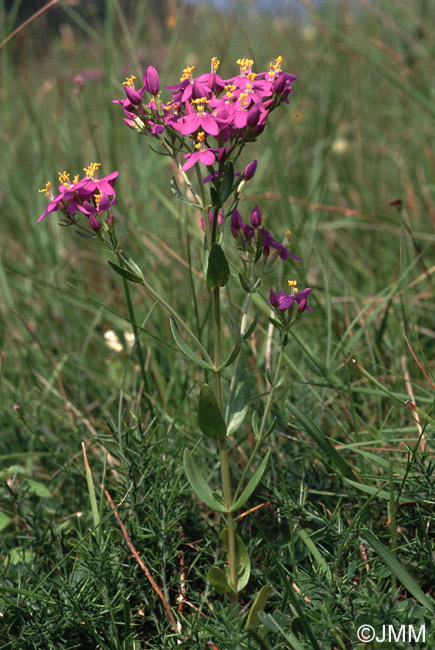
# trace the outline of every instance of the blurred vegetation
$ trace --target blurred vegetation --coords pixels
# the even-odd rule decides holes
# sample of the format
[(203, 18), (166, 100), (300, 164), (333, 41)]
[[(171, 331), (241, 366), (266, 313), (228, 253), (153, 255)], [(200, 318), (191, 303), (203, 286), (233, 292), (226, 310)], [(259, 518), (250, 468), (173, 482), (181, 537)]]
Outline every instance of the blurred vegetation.
[[(129, 493), (119, 512), (133, 540), (175, 611), (180, 590), (181, 556), (187, 571), (188, 601), (208, 616), (200, 617), (188, 603), (178, 610), (187, 639), (180, 647), (201, 648), (207, 640), (219, 648), (355, 648), (357, 623), (422, 623), (427, 612), (370, 548), (361, 527), (370, 529), (393, 551), (427, 595), (433, 590), (433, 431), (422, 418), (417, 423), (405, 403), (408, 399), (430, 414), (433, 403), (435, 331), (434, 322), (434, 99), (433, 95), (435, 3), (370, 0), (288, 3), (285, 15), (261, 12), (255, 2), (236, 2), (231, 12), (220, 13), (206, 2), (58, 2), (17, 33), (0, 51), (0, 206), (2, 218), (0, 245), (1, 428), (0, 457), (4, 487), (1, 493), (0, 648), (173, 648), (177, 644), (160, 601), (133, 560), (103, 493), (98, 493), (104, 538), (89, 533), (92, 521), (80, 443), (85, 440), (96, 486), (103, 481), (117, 504)], [(149, 64), (158, 68), (163, 86), (177, 82), (186, 64), (207, 73), (211, 56), (220, 58), (222, 76), (234, 75), (236, 58), (250, 56), (258, 72), (280, 53), (284, 69), (298, 75), (289, 104), (274, 113), (262, 138), (245, 151), (240, 165), (258, 157), (259, 167), (240, 208), (245, 217), (258, 202), (276, 236), (292, 230), (292, 251), (305, 259), (289, 271), (277, 267), (269, 286), (284, 287), (288, 273), (313, 290), (313, 313), (299, 330), (287, 356), (288, 373), (274, 408), (279, 420), (272, 439), (275, 454), (259, 495), (251, 504), (267, 504), (239, 524), (255, 562), (251, 596), (267, 581), (273, 589), (268, 612), (281, 611), (284, 634), (270, 622), (265, 640), (246, 635), (241, 620), (204, 586), (207, 567), (217, 559), (217, 530), (189, 491), (179, 462), (184, 448), (197, 439), (196, 396), (201, 373), (174, 351), (167, 317), (156, 307), (145, 325), (144, 342), (156, 416), (146, 411), (138, 363), (129, 360), (123, 332), (130, 330), (119, 282), (95, 245), (58, 226), (55, 214), (36, 224), (46, 201), (37, 191), (64, 169), (74, 174), (96, 159), (104, 175), (118, 168), (116, 219), (122, 244), (171, 303), (195, 322), (185, 258), (191, 252), (194, 286), (201, 286), (201, 233), (198, 218), (175, 200), (168, 185), (174, 170), (122, 122), (122, 110), (111, 100), (123, 97), (122, 80), (131, 73), (139, 78)], [(350, 484), (337, 475), (307, 429), (293, 417), (287, 401), (298, 404), (356, 469), (359, 483)], [(248, 358), (259, 394), (266, 392), (267, 317), (263, 315)], [(0, 3), (3, 39), (31, 14), (30, 3)], [(251, 444), (248, 423), (234, 444), (233, 472)], [(133, 293), (140, 325), (154, 308), (151, 299), (139, 292)], [(112, 328), (124, 344), (123, 351), (110, 350), (102, 336)], [(203, 462), (214, 475), (214, 448), (201, 442)], [(385, 389), (372, 384), (347, 362), (354, 357)], [(234, 288), (229, 295), (236, 314), (239, 295)], [(199, 314), (206, 319), (206, 295)]]

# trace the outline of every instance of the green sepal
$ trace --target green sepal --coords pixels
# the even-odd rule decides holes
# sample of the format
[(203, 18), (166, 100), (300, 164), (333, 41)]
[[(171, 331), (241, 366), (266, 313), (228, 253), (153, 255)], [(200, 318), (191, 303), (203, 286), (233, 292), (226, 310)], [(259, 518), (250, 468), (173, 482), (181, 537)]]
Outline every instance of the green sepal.
[(116, 264), (109, 260), (108, 263), (112, 268), (115, 272), (127, 280), (131, 282), (138, 283), (142, 283), (143, 279), (143, 274), (142, 276), (131, 271)]
[[(251, 567), (249, 555), (245, 545), (239, 536), (235, 534), (236, 560), (237, 586), (236, 591), (239, 592), (246, 586), (249, 580)], [(223, 543), (225, 549), (228, 555), (228, 529), (224, 528), (220, 534), (220, 538)], [(230, 581), (227, 582), (231, 585)]]
[(250, 374), (248, 370), (244, 369), (239, 374), (237, 381), (236, 390), (233, 398), (231, 402), (228, 416), (227, 435), (233, 434), (242, 424), (248, 410), (250, 390)]
[(269, 595), (269, 585), (264, 585), (260, 590), (256, 596), (252, 605), (249, 611), (246, 623), (246, 627), (256, 627), (260, 625), (260, 622), (258, 614), (259, 611), (264, 611), (265, 606), (267, 602)]
[(234, 177), (234, 168), (231, 162), (227, 166), (227, 170), (223, 180), (220, 188), (219, 195), (220, 203), (223, 205), (233, 191)]
[(209, 570), (207, 574), (207, 578), (211, 585), (218, 593), (223, 594), (230, 592), (236, 593), (234, 589), (229, 585), (225, 572), (220, 568), (216, 566), (212, 566)]
[(202, 208), (201, 207), (197, 202), (192, 201), (183, 195), (174, 177), (170, 180), (170, 188), (172, 192), (177, 198), (190, 205), (198, 208)]
[(227, 431), (226, 424), (213, 391), (207, 384), (204, 384), (201, 389), (199, 398), (198, 415), (198, 421), (200, 429), (205, 436), (215, 438), (221, 438), (226, 436)]
[(243, 506), (254, 491), (257, 486), (261, 480), (266, 469), (270, 455), (270, 449), (269, 449), (257, 469), (251, 477), (242, 493), (234, 503), (231, 508), (231, 512), (234, 512), (239, 509)]
[(178, 326), (176, 322), (173, 318), (170, 318), (170, 323), (172, 334), (176, 343), (182, 352), (190, 359), (196, 363), (203, 368), (209, 370), (213, 370), (213, 367), (196, 354), (188, 345), (181, 335)]
[(213, 289), (218, 286), (221, 287), (226, 285), (230, 277), (230, 269), (225, 255), (220, 245), (215, 242), (213, 244), (209, 255), (206, 278), (206, 285), (207, 289)]
[(225, 506), (215, 498), (210, 487), (202, 475), (189, 450), (186, 447), (183, 458), (184, 468), (189, 482), (193, 490), (202, 501), (213, 510), (224, 513), (226, 510)]

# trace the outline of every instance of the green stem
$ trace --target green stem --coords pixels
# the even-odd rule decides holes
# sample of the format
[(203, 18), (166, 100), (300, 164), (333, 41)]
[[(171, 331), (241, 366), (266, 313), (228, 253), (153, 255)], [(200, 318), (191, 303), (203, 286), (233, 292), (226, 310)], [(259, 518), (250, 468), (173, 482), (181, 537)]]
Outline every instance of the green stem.
[[(233, 515), (231, 512), (232, 503), (231, 482), (227, 444), (227, 437), (218, 439), (222, 488), (227, 518), (228, 540), (228, 549), (230, 576), (230, 581), (237, 592), (237, 574), (236, 555), (235, 532)], [(215, 287), (212, 292), (213, 298), (214, 330), (214, 362), (215, 368), (219, 367), (221, 360), (221, 326), (220, 303), (220, 291), (219, 287)], [(220, 371), (214, 370), (214, 378), (216, 397), (221, 411), (223, 404)], [(230, 594), (230, 603), (236, 602), (237, 598), (236, 594)]]
[[(143, 278), (140, 283), (151, 296), (170, 314), (186, 333), (201, 353), (208, 364), (213, 365), (213, 362), (207, 351), (199, 340), (182, 318), (171, 306), (165, 299), (161, 297), (155, 289)], [(119, 256), (121, 256), (124, 263), (133, 273), (137, 274), (137, 272), (129, 263), (128, 259), (124, 257), (122, 251), (118, 248), (113, 251)]]
[[(226, 438), (218, 438), (219, 449), (221, 476), (223, 492), (224, 502), (227, 512), (228, 546), (230, 576), (230, 580), (234, 588), (237, 590), (237, 575), (236, 556), (235, 533), (234, 521), (233, 514), (230, 512), (232, 504), (231, 485), (227, 444)], [(236, 602), (237, 598), (234, 594), (230, 596), (230, 602)]]
[[(128, 282), (125, 278), (122, 278), (125, 297), (130, 320), (135, 338), (136, 349), (138, 354), (141, 373), (145, 388), (145, 392), (149, 395), (150, 391), (149, 379), (145, 369), (145, 360), (140, 339), (140, 332), (136, 323), (136, 316), (133, 302), (132, 300)], [(122, 257), (118, 254), (117, 256), (121, 267), (125, 267)]]
[(254, 448), (244, 469), (238, 485), (234, 495), (234, 501), (236, 500), (242, 488), (248, 472), (255, 458), (261, 444), (266, 426), (267, 418), (269, 413), (278, 379), (284, 357), (285, 345), (282, 345), (279, 354), (270, 391), (268, 397), (262, 419), (259, 432), (256, 441)]

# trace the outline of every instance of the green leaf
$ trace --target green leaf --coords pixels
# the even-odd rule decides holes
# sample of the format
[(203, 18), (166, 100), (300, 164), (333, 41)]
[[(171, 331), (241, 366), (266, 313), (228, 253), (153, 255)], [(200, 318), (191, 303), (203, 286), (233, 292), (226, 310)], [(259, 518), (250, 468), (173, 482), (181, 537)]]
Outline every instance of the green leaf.
[(207, 289), (213, 289), (218, 286), (221, 287), (226, 285), (230, 277), (230, 269), (225, 255), (220, 245), (215, 242), (212, 246), (209, 256), (206, 278), (206, 285)]
[(243, 336), (243, 339), (246, 340), (249, 338), (257, 326), (259, 317), (258, 316), (258, 312), (256, 312), (252, 321), (248, 328)]
[(286, 632), (285, 627), (290, 623), (278, 609), (273, 616), (260, 611), (258, 615), (261, 622), (267, 629), (273, 632), (281, 634), (294, 650), (306, 650), (306, 646), (302, 644), (292, 632)]
[(131, 282), (138, 283), (142, 283), (143, 277), (142, 277), (123, 267), (119, 266), (111, 261), (108, 261), (108, 264), (112, 267), (115, 272), (127, 280)]
[(435, 608), (433, 603), (416, 582), (407, 570), (396, 558), (387, 547), (384, 546), (377, 537), (368, 528), (361, 531), (362, 536), (367, 540), (381, 559), (401, 583), (430, 613), (435, 614)]
[(170, 188), (172, 192), (177, 198), (190, 205), (193, 206), (200, 208), (201, 207), (197, 202), (189, 200), (188, 198), (183, 195), (174, 177), (172, 177), (170, 183)]
[(296, 406), (290, 403), (286, 403), (289, 410), (299, 423), (302, 424), (305, 430), (313, 439), (326, 457), (339, 473), (341, 475), (353, 480), (355, 479), (356, 475), (355, 473), (341, 454), (337, 451), (333, 445), (314, 422), (309, 418)]
[(250, 389), (250, 375), (249, 370), (245, 369), (240, 372), (237, 381), (235, 393), (231, 402), (228, 417), (227, 435), (233, 434), (242, 424), (248, 410)]
[(213, 370), (213, 367), (196, 354), (189, 346), (185, 341), (181, 335), (180, 331), (176, 322), (173, 318), (170, 318), (170, 323), (172, 334), (176, 343), (182, 352), (190, 359), (196, 363), (203, 368), (209, 370)]
[(193, 458), (189, 450), (186, 449), (183, 456), (184, 467), (187, 477), (192, 488), (200, 499), (213, 510), (224, 513), (226, 510), (225, 506), (214, 497), (210, 487), (202, 475)]
[(213, 207), (218, 207), (218, 209), (221, 205), (220, 197), (214, 188), (215, 187), (211, 187), (210, 190), (211, 203)]
[(208, 580), (212, 586), (218, 593), (222, 594), (230, 592), (236, 593), (233, 588), (229, 584), (225, 572), (220, 568), (216, 566), (212, 566), (208, 572), (207, 576)]
[(234, 512), (243, 506), (248, 499), (254, 491), (261, 480), (267, 466), (270, 455), (270, 448), (249, 481), (242, 493), (236, 501), (231, 508), (231, 512)]
[(220, 201), (223, 205), (232, 192), (234, 180), (234, 168), (231, 162), (227, 166), (227, 170), (221, 185), (220, 192)]
[(198, 417), (198, 421), (200, 429), (206, 436), (215, 438), (218, 437), (225, 437), (227, 432), (225, 421), (222, 414), (213, 391), (207, 384), (204, 384), (201, 389), (199, 398)]
[(29, 478), (27, 478), (23, 481), (29, 486), (29, 491), (35, 494), (40, 497), (45, 498), (50, 497), (51, 494), (47, 487), (39, 482)]
[(234, 334), (236, 339), (230, 354), (226, 360), (219, 366), (218, 371), (228, 366), (235, 360), (239, 353), (241, 346), (242, 341), (239, 329), (231, 313), (228, 310), (228, 314), (231, 332)]
[[(236, 558), (237, 586), (237, 592), (240, 592), (245, 587), (249, 580), (250, 574), (250, 560), (248, 552), (243, 542), (239, 536), (235, 534)], [(224, 528), (220, 534), (220, 539), (222, 540), (225, 549), (228, 555), (228, 529)], [(229, 580), (229, 584), (231, 584)]]
[(4, 513), (5, 512), (0, 511), (0, 531), (7, 527), (10, 523), (12, 520), (9, 516)]
[(263, 611), (269, 596), (269, 585), (264, 585), (261, 589), (256, 596), (252, 605), (249, 611), (246, 624), (246, 627), (257, 627), (260, 623), (258, 612)]

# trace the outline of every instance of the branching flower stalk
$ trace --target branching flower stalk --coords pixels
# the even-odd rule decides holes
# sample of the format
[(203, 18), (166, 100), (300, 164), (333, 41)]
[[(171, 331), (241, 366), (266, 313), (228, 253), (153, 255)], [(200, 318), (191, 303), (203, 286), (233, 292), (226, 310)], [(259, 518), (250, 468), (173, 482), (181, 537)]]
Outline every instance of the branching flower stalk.
[[(234, 513), (242, 508), (260, 481), (266, 468), (270, 452), (266, 452), (254, 472), (250, 471), (266, 439), (274, 428), (268, 422), (279, 383), (289, 331), (310, 308), (307, 304), (310, 288), (297, 292), (295, 282), (289, 282), (289, 293), (271, 290), (269, 304), (273, 313), (273, 323), (280, 333), (281, 344), (270, 389), (259, 426), (253, 425), (256, 442), (233, 494), (228, 454), (228, 437), (234, 435), (244, 424), (250, 406), (249, 371), (243, 367), (247, 335), (256, 330), (256, 319), (247, 327), (252, 298), (275, 263), (301, 259), (290, 252), (290, 230), (280, 242), (265, 227), (266, 219), (256, 204), (251, 210), (248, 223), (237, 209), (244, 187), (255, 175), (258, 161), (252, 160), (244, 169), (236, 170), (243, 149), (262, 135), (271, 112), (289, 101), (295, 76), (281, 69), (282, 56), (270, 63), (268, 72), (253, 73), (253, 60), (238, 59), (239, 73), (224, 80), (218, 73), (219, 61), (213, 56), (210, 72), (196, 77), (192, 66), (184, 69), (179, 83), (166, 87), (171, 93), (169, 101), (161, 101), (159, 73), (151, 66), (144, 72), (142, 88), (136, 89), (133, 75), (124, 81), (125, 98), (114, 100), (124, 111), (124, 121), (132, 130), (154, 139), (163, 153), (172, 159), (191, 194), (193, 201), (182, 193), (173, 178), (170, 188), (179, 199), (201, 211), (204, 234), (204, 282), (211, 302), (213, 335), (213, 351), (208, 351), (177, 311), (154, 289), (141, 269), (119, 245), (115, 230), (116, 224), (112, 209), (116, 199), (115, 184), (118, 171), (98, 179), (99, 164), (93, 162), (85, 171), (85, 177), (71, 179), (65, 171), (59, 175), (59, 193), (54, 197), (49, 184), (42, 190), (50, 200), (39, 221), (52, 212), (60, 211), (65, 219), (62, 225), (73, 225), (84, 236), (97, 238), (119, 261), (110, 265), (123, 279), (128, 313), (133, 326), (145, 387), (149, 394), (142, 349), (128, 282), (139, 284), (159, 303), (170, 317), (172, 331), (177, 345), (183, 354), (213, 376), (213, 389), (205, 383), (200, 389), (198, 403), (198, 426), (204, 436), (215, 439), (218, 446), (222, 497), (208, 484), (189, 449), (184, 450), (184, 467), (191, 487), (206, 505), (226, 517), (226, 526), (219, 535), (227, 551), (228, 567), (215, 566), (208, 571), (208, 579), (218, 593), (227, 594), (231, 603), (237, 602), (240, 593), (249, 580), (250, 562), (247, 549), (235, 530)], [(226, 357), (220, 300), (231, 277), (229, 260), (234, 268), (240, 267), (239, 277), (245, 296), (239, 326), (231, 314), (233, 342), (230, 354)], [(221, 379), (231, 372), (228, 391)]]

